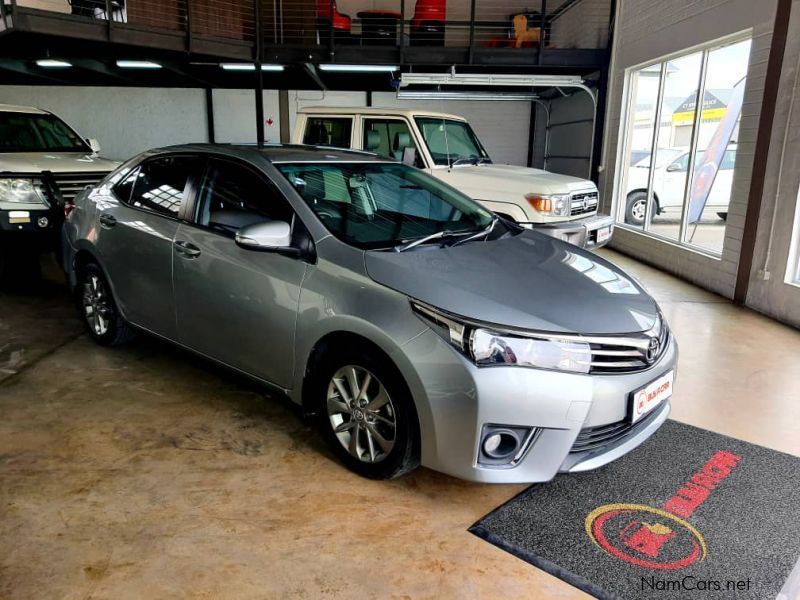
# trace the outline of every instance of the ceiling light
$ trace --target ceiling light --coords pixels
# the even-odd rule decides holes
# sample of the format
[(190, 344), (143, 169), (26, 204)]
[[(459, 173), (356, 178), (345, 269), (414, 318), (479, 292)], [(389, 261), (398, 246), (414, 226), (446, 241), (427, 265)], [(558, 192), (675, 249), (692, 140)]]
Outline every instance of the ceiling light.
[(136, 60), (117, 60), (116, 65), (121, 68), (142, 69), (160, 69), (163, 67), (158, 63), (150, 61)]
[[(255, 71), (255, 64), (251, 63), (221, 63), (220, 65), (224, 70), (235, 71)], [(285, 66), (276, 64), (261, 64), (261, 71), (282, 72)]]
[(342, 64), (320, 64), (319, 67), (322, 71), (331, 72), (352, 72), (375, 73), (390, 73), (398, 70), (399, 67), (392, 65), (364, 65)]
[(397, 93), (397, 99), (414, 100), (461, 100), (484, 101), (532, 101), (538, 99), (538, 95), (534, 93), (514, 92), (465, 92), (443, 91), (407, 90), (399, 90)]
[(48, 59), (40, 59), (35, 62), (39, 67), (48, 68), (66, 68), (73, 67), (71, 63), (62, 60)]
[(534, 75), (512, 74), (458, 74), (457, 73), (405, 73), (401, 75), (400, 87), (411, 85), (458, 85), (481, 86), (506, 86), (529, 87), (578, 87), (585, 88), (582, 78), (578, 76), (566, 75)]

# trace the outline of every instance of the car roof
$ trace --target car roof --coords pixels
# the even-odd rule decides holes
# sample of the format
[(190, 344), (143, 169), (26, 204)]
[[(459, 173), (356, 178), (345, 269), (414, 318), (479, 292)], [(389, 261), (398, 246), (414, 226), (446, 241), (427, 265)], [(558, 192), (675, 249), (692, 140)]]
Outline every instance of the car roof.
[(16, 105), (4, 104), (0, 104), (0, 112), (15, 112), (19, 113), (42, 114), (48, 114), (47, 111), (34, 107), (28, 106)]
[(154, 149), (153, 153), (168, 152), (199, 152), (242, 157), (248, 155), (256, 154), (273, 163), (320, 162), (394, 162), (381, 157), (373, 153), (323, 146), (302, 145), (294, 144), (267, 144), (260, 149), (254, 144), (186, 144)]
[(421, 109), (417, 109), (390, 107), (343, 107), (321, 106), (312, 106), (310, 107), (304, 107), (298, 110), (298, 114), (307, 114), (342, 115), (344, 116), (356, 114), (377, 115), (386, 115), (411, 117), (418, 116), (425, 116), (452, 119), (462, 121), (467, 121), (464, 117), (452, 114)]

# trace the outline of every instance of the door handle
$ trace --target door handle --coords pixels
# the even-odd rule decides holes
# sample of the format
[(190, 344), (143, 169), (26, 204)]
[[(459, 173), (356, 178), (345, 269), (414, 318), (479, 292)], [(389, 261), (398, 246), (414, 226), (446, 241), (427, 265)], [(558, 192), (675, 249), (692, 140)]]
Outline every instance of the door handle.
[(99, 220), (101, 225), (108, 228), (112, 227), (117, 224), (117, 219), (113, 215), (106, 213), (101, 213)]
[(177, 253), (187, 258), (195, 258), (201, 254), (201, 250), (196, 246), (192, 243), (180, 240), (173, 241), (173, 245)]

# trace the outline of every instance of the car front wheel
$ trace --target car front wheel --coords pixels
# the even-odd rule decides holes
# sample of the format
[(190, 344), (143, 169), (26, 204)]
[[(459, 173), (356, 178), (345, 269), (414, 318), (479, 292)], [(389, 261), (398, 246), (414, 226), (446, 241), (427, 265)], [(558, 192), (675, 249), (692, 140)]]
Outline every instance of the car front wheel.
[(625, 215), (625, 222), (632, 225), (641, 226), (644, 224), (646, 214), (647, 196), (647, 192), (639, 191), (629, 195), (627, 199)]
[(319, 424), (323, 436), (333, 452), (348, 468), (365, 477), (376, 479), (396, 478), (414, 469), (419, 463), (419, 448), (417, 418), (407, 387), (396, 369), (386, 361), (366, 353), (348, 351), (336, 354), (335, 358), (326, 361), (315, 378), (315, 393), (320, 400), (317, 408)]

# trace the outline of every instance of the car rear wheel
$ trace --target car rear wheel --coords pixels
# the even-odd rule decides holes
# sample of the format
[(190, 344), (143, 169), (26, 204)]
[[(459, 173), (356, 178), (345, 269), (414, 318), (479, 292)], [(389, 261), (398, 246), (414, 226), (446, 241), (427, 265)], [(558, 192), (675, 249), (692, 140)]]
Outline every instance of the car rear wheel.
[(80, 270), (77, 291), (79, 307), (83, 320), (89, 334), (97, 344), (110, 346), (122, 344), (133, 338), (135, 334), (130, 325), (124, 320), (119, 311), (113, 297), (110, 286), (98, 265), (94, 263), (89, 263)]
[(638, 226), (642, 226), (645, 220), (647, 199), (647, 192), (639, 191), (630, 194), (627, 199), (625, 215), (625, 222), (632, 225)]
[(376, 479), (396, 478), (414, 469), (419, 463), (419, 448), (417, 418), (407, 387), (396, 369), (387, 361), (356, 351), (339, 352), (321, 366), (315, 380), (315, 394), (319, 400), (317, 408), (319, 426), (323, 436), (333, 452), (348, 468), (365, 477)]

